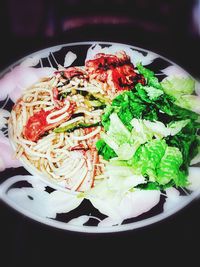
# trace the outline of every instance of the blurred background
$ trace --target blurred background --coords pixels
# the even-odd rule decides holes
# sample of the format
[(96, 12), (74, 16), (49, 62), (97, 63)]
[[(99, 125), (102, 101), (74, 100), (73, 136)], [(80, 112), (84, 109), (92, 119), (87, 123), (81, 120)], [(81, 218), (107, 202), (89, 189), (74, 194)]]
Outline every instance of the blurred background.
[(53, 45), (75, 41), (97, 40), (122, 42), (142, 47), (161, 54), (180, 64), (196, 76), (198, 76), (198, 71), (194, 65), (195, 63), (193, 59), (197, 57), (196, 53), (199, 53), (200, 37), (200, 0), (156, 0), (152, 1), (148, 0), (33, 0), (0, 0), (0, 19), (1, 49), (0, 53), (1, 59), (0, 65), (1, 69), (23, 56), (43, 48)]

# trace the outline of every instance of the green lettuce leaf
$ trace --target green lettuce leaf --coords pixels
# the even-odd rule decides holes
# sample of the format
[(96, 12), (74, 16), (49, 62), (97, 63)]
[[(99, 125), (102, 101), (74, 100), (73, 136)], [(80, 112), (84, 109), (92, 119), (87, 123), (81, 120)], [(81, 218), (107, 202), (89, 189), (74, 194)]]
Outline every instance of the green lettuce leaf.
[(169, 116), (167, 119), (171, 119), (171, 121), (176, 120), (183, 120), (187, 119), (196, 120), (198, 119), (198, 114), (190, 110), (180, 107), (174, 103), (175, 101), (175, 99), (171, 99), (171, 97), (165, 94), (163, 95), (161, 95), (157, 101), (155, 103), (156, 107)]
[(167, 146), (166, 142), (163, 140), (159, 140), (155, 139), (151, 141), (142, 146), (139, 147), (134, 156), (132, 160), (129, 161), (129, 163), (137, 172), (139, 175), (140, 173), (144, 176), (148, 176), (150, 181), (156, 182), (156, 169), (165, 153)]
[(182, 154), (178, 148), (174, 147), (170, 147), (168, 146), (165, 151), (165, 152), (164, 156), (163, 156), (158, 168), (157, 169), (157, 175), (156, 180), (159, 184), (163, 185), (168, 183), (172, 180), (174, 180), (175, 184), (178, 186), (185, 186), (186, 184), (186, 175), (183, 174), (179, 169), (183, 162)]
[(142, 88), (138, 86), (138, 90), (135, 92), (130, 91), (126, 91), (116, 97), (112, 102), (112, 106), (111, 106), (105, 110), (105, 113), (102, 117), (102, 123), (106, 131), (109, 127), (110, 121), (110, 117), (111, 113), (116, 112), (120, 119), (127, 128), (127, 129), (131, 130), (132, 129), (132, 125), (130, 123), (133, 118), (145, 118), (151, 120), (157, 120), (158, 118), (159, 109), (154, 105), (151, 104), (151, 101), (148, 96), (146, 91)]
[(134, 169), (127, 164), (126, 161), (116, 160), (114, 159), (109, 162), (106, 166), (105, 175), (107, 176), (108, 180), (108, 185), (110, 189), (125, 193), (126, 192), (140, 184), (142, 184), (146, 183), (146, 182), (145, 178), (141, 175), (136, 175)]
[(107, 133), (103, 133), (102, 132), (101, 137), (104, 141), (110, 148), (114, 150), (114, 151), (120, 159), (127, 159), (131, 158), (140, 144), (136, 145), (135, 146), (134, 142), (131, 137), (131, 133), (124, 125), (116, 113), (112, 113), (110, 116), (110, 124), (109, 129)]
[(102, 155), (105, 160), (108, 160), (114, 157), (117, 157), (117, 155), (114, 150), (107, 145), (103, 139), (99, 139), (96, 143), (96, 147), (99, 155)]
[(170, 76), (171, 77), (164, 78), (161, 83), (163, 89), (165, 93), (174, 97), (177, 98), (183, 95), (189, 95), (193, 93), (195, 88), (195, 82), (192, 78), (188, 77)]
[(134, 118), (131, 122), (131, 124), (133, 127), (131, 134), (132, 139), (137, 140), (142, 144), (148, 141), (150, 141), (154, 136), (158, 139), (160, 139), (166, 137), (170, 135), (173, 136), (180, 132), (182, 128), (183, 128), (190, 122), (189, 118), (188, 120), (175, 121), (171, 123), (167, 124), (167, 126), (165, 126), (165, 124), (160, 121), (156, 121), (154, 122), (147, 120), (138, 119)]
[(139, 147), (140, 145), (145, 143), (153, 138), (154, 134), (154, 132), (149, 129), (143, 122), (143, 120), (137, 119), (134, 118), (131, 122), (132, 127), (133, 127), (131, 132), (127, 129), (121, 121), (116, 113), (112, 113), (110, 116), (110, 124), (109, 129), (106, 133), (102, 133), (101, 136), (102, 140), (116, 153), (119, 159), (123, 160), (127, 160), (131, 158)]
[(141, 74), (147, 79), (152, 78), (150, 77), (154, 77), (155, 73), (154, 75), (154, 72), (149, 69), (144, 67), (141, 63), (137, 63), (139, 64), (136, 64), (136, 66), (140, 74)]
[[(187, 125), (190, 121), (188, 118), (187, 120), (175, 121), (171, 123), (169, 123), (166, 127), (165, 124), (159, 121), (153, 122), (146, 120), (142, 120), (142, 122), (145, 126), (149, 134), (151, 133), (157, 138), (161, 138), (166, 137), (170, 135), (172, 136), (177, 134), (177, 133), (181, 131), (181, 129)], [(137, 119), (132, 119), (135, 120)]]
[(187, 175), (188, 173), (188, 166), (189, 166), (192, 159), (198, 154), (199, 138), (197, 134), (198, 129), (200, 128), (200, 124), (196, 122), (192, 121), (190, 121), (182, 130), (175, 135), (166, 137), (166, 141), (169, 146), (173, 146), (178, 148), (181, 152), (183, 157), (183, 162), (181, 166), (181, 168)]
[[(146, 106), (146, 110), (149, 112), (147, 113), (146, 114), (144, 110), (142, 114), (140, 114), (142, 118), (147, 119), (149, 115), (148, 114), (152, 112), (153, 109), (155, 114), (155, 118), (156, 116), (158, 117), (153, 120), (157, 120), (160, 116), (168, 121), (184, 119), (192, 119), (196, 120), (198, 118), (198, 114), (190, 110), (181, 107), (176, 104), (176, 99), (172, 96), (165, 94), (166, 93), (161, 94), (156, 98), (150, 99), (147, 91), (146, 93), (145, 86), (144, 86), (138, 83), (135, 87), (137, 91), (137, 93), (136, 93), (145, 104)], [(161, 112), (165, 114), (165, 116), (162, 116)], [(160, 91), (162, 90), (154, 89)]]
[(136, 65), (139, 72), (141, 74), (146, 78), (148, 86), (149, 86), (162, 90), (162, 86), (157, 77), (156, 78), (154, 72), (146, 68), (139, 63), (139, 64)]
[(103, 114), (101, 119), (102, 123), (103, 126), (106, 131), (109, 129), (110, 123), (110, 116), (114, 111), (115, 113), (115, 109), (117, 109), (113, 106), (109, 105), (104, 109), (104, 114)]
[(147, 93), (148, 96), (150, 100), (154, 100), (163, 94), (165, 93), (161, 90), (153, 88), (155, 87), (149, 86), (143, 86), (143, 88)]
[(183, 108), (188, 109), (199, 114), (200, 114), (200, 96), (192, 95), (181, 95), (180, 98), (179, 96), (175, 102), (176, 104), (177, 105)]
[(181, 151), (176, 147), (169, 147), (164, 139), (158, 140), (155, 139), (138, 148), (132, 160), (129, 160), (129, 164), (133, 167), (138, 174), (142, 174), (144, 177), (148, 177), (149, 182), (154, 182), (160, 185), (166, 185), (172, 181), (178, 186), (185, 186), (187, 183), (187, 177), (186, 173), (181, 170), (180, 168), (183, 162), (183, 157)]
[(113, 138), (113, 140), (116, 140), (119, 145), (125, 143), (130, 139), (131, 135), (130, 131), (126, 128), (116, 113), (112, 113), (110, 116), (110, 124), (109, 128), (107, 132), (107, 134)]
[(176, 100), (175, 99), (175, 104), (182, 108), (191, 110), (196, 113), (200, 114), (200, 97), (193, 94), (194, 92), (195, 86), (195, 82), (192, 78), (188, 77), (187, 77), (171, 76), (173, 77), (168, 77), (164, 79), (161, 83), (164, 91), (167, 94), (174, 97)]
[(153, 132), (149, 130), (147, 126), (144, 124), (144, 120), (134, 118), (131, 122), (131, 124), (133, 127), (132, 131), (131, 132), (131, 139), (132, 139), (134, 143), (138, 143), (139, 144), (138, 146), (145, 143), (153, 138), (154, 134)]

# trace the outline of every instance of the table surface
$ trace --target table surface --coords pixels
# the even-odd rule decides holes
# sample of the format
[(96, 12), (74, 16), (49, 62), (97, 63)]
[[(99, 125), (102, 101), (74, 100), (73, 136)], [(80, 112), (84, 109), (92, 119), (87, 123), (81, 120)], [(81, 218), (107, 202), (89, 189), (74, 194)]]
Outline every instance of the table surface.
[[(172, 264), (176, 258), (179, 263), (190, 264), (198, 259), (200, 234), (200, 199), (197, 199), (176, 214), (160, 222), (141, 229), (113, 234), (85, 234), (54, 229), (34, 221), (18, 213), (0, 201), (0, 226), (1, 259), (5, 258), (6, 262), (2, 266), (27, 266), (30, 262), (35, 266), (39, 264), (45, 264), (67, 262), (71, 258), (75, 263), (85, 264), (100, 263), (105, 264), (109, 258), (115, 263), (122, 264), (138, 262), (144, 263), (163, 262)], [(29, 38), (18, 38), (10, 37), (2, 42), (0, 51), (1, 61), (0, 66), (1, 70), (18, 59), (40, 49), (61, 43), (66, 43), (76, 41), (84, 41), (93, 40), (112, 41), (126, 43), (145, 48), (160, 54), (168, 58), (177, 63), (192, 74), (195, 78), (199, 79), (199, 70), (197, 58), (199, 57), (199, 40), (190, 38), (185, 38), (181, 37), (176, 39), (154, 35), (150, 36), (138, 35), (136, 39), (129, 29), (124, 30), (119, 28), (112, 30), (108, 28), (75, 30), (63, 36), (55, 38), (39, 38), (36, 40)], [(94, 255), (95, 260), (91, 259)]]

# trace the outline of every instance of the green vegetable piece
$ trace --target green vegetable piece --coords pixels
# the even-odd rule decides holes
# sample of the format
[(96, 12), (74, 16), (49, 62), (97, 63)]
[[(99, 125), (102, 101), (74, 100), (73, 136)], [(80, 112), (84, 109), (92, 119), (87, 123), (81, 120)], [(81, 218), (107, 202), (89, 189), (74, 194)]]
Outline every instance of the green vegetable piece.
[(110, 106), (107, 106), (104, 110), (104, 114), (103, 114), (101, 119), (102, 123), (103, 126), (106, 131), (109, 129), (110, 123), (110, 116), (115, 110), (115, 108), (114, 107), (109, 105)]
[(88, 93), (88, 99), (91, 100), (95, 100), (99, 101), (103, 104), (109, 105), (108, 104), (110, 103), (110, 99), (99, 93)]
[(150, 86), (143, 86), (143, 88), (146, 92), (150, 100), (154, 100), (160, 96), (164, 93), (162, 90), (156, 89), (154, 87)]
[(175, 99), (175, 104), (181, 107), (182, 108), (191, 110), (196, 113), (200, 114), (200, 97), (195, 95), (191, 95), (194, 93), (195, 86), (195, 82), (192, 78), (188, 77), (185, 77), (173, 76), (171, 77), (164, 78), (162, 82), (161, 82), (164, 92), (169, 95), (174, 97)]
[(139, 63), (137, 64), (136, 65), (136, 66), (140, 74), (141, 74), (147, 79), (151, 77), (154, 77), (154, 72), (146, 68), (140, 63)]
[(172, 77), (168, 77), (162, 80), (161, 84), (165, 93), (174, 97), (177, 98), (183, 95), (189, 95), (193, 93), (194, 91), (195, 86), (195, 82), (192, 78), (188, 77), (170, 76)]
[(151, 141), (142, 146), (139, 147), (130, 163), (139, 173), (141, 172), (143, 176), (148, 175), (150, 181), (156, 181), (156, 169), (165, 153), (165, 151), (167, 147), (165, 140), (159, 140), (155, 139)]
[(65, 99), (67, 96), (71, 94), (71, 91), (67, 91), (69, 92), (63, 92), (58, 95), (58, 99), (61, 100)]
[(179, 97), (178, 96), (175, 102), (175, 104), (183, 108), (188, 109), (194, 112), (199, 114), (200, 116), (200, 96), (192, 95), (183, 95)]
[(144, 130), (149, 135), (155, 136), (155, 137), (160, 139), (164, 137), (166, 137), (170, 135), (176, 135), (179, 131), (180, 133), (181, 129), (185, 127), (190, 121), (189, 119), (185, 120), (178, 121), (174, 121), (165, 126), (165, 124), (160, 121), (157, 121), (153, 122), (149, 120), (143, 120), (133, 119), (131, 122), (132, 126), (133, 125), (135, 121), (137, 124), (139, 123), (143, 125), (143, 127), (138, 130), (141, 137), (143, 134)]
[(164, 185), (168, 183), (172, 180), (174, 180), (174, 181), (177, 186), (181, 185), (185, 185), (185, 176), (181, 173), (179, 169), (183, 161), (182, 154), (178, 148), (174, 147), (169, 147), (169, 145), (166, 149), (164, 156), (163, 156), (158, 168), (157, 169), (157, 175), (156, 180), (159, 184)]
[(158, 89), (162, 90), (162, 86), (159, 81), (157, 77), (156, 78), (154, 72), (146, 68), (139, 63), (139, 64), (136, 65), (139, 72), (141, 74), (146, 78), (148, 86), (151, 86)]
[(112, 148), (111, 148), (107, 145), (103, 139), (99, 139), (96, 143), (96, 147), (98, 151), (98, 154), (104, 156), (102, 157), (106, 160), (108, 160), (112, 158), (117, 157), (117, 155)]
[(147, 92), (142, 84), (138, 83), (135, 87), (135, 88), (137, 91), (140, 98), (145, 102), (150, 103), (152, 102), (148, 95), (148, 92)]
[(148, 78), (147, 82), (148, 80), (148, 85), (157, 89), (162, 90), (163, 90), (162, 86), (157, 77), (152, 77)]
[(158, 100), (155, 101), (155, 104), (158, 109), (170, 116), (172, 120), (179, 120), (190, 119), (194, 120), (198, 119), (198, 114), (194, 112), (184, 108), (179, 107), (179, 106), (174, 103), (175, 99), (165, 94), (164, 94), (160, 96)]
[(110, 116), (110, 123), (109, 130), (105, 133), (100, 136), (104, 139), (103, 140), (107, 143), (107, 145), (113, 149), (120, 159), (128, 159), (132, 157), (135, 151), (135, 146), (130, 143), (131, 141), (131, 135), (130, 131), (126, 128), (116, 113), (112, 113)]
[(136, 169), (138, 173), (140, 173), (145, 176), (147, 176), (150, 182), (155, 182), (162, 186), (168, 184), (173, 181), (177, 186), (187, 186), (187, 176), (185, 172), (180, 169), (183, 162), (182, 152), (176, 147), (168, 147), (164, 139), (160, 140), (155, 139), (138, 148), (133, 158), (130, 162), (128, 163)]
[(181, 152), (183, 157), (183, 162), (180, 168), (186, 172), (184, 173), (188, 173), (188, 168), (192, 159), (198, 154), (199, 139), (198, 138), (197, 131), (200, 127), (199, 123), (192, 121), (190, 121), (182, 130), (175, 135), (166, 137), (166, 141), (169, 146), (173, 146), (178, 148)]
[(63, 127), (55, 128), (54, 131), (56, 133), (71, 132), (72, 132), (77, 129), (84, 128), (94, 127), (102, 125), (101, 124), (101, 122), (93, 123), (95, 124), (87, 123), (76, 122), (74, 123), (73, 123)]

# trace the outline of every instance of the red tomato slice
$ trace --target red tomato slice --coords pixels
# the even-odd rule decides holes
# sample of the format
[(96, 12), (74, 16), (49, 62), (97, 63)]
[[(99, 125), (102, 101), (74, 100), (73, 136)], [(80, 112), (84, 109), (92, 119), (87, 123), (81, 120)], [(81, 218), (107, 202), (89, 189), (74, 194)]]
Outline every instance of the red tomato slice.
[(48, 124), (47, 119), (46, 119), (49, 114), (60, 109), (61, 108), (56, 108), (50, 111), (44, 111), (43, 109), (35, 114), (29, 118), (23, 132), (24, 136), (27, 140), (33, 141), (37, 141), (45, 132), (56, 127), (65, 121), (66, 121), (70, 118), (73, 113), (76, 106), (76, 104), (75, 103), (71, 103), (69, 109), (67, 110), (68, 116), (63, 119), (62, 120), (55, 123)]

